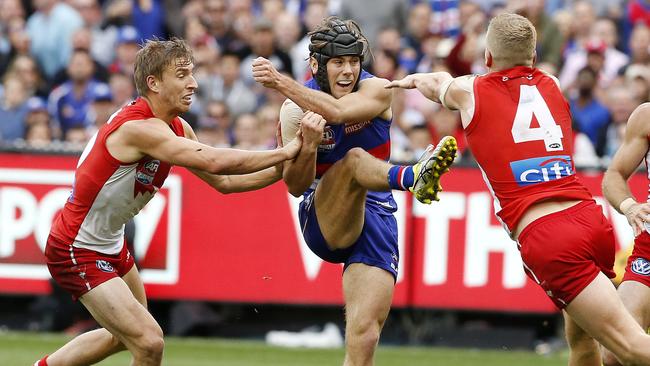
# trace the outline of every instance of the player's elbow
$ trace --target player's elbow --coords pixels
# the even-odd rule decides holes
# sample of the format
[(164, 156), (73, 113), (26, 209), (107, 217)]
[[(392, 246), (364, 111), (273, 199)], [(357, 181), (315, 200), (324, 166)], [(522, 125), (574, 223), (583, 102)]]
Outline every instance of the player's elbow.
[(309, 188), (309, 184), (305, 184), (302, 182), (298, 182), (290, 180), (285, 177), (284, 181), (287, 186), (288, 190), (288, 191), (291, 195), (295, 197), (299, 197)]
[(223, 159), (215, 158), (209, 161), (205, 170), (210, 173), (220, 175), (237, 174), (241, 174), (241, 163), (235, 160), (226, 161)]

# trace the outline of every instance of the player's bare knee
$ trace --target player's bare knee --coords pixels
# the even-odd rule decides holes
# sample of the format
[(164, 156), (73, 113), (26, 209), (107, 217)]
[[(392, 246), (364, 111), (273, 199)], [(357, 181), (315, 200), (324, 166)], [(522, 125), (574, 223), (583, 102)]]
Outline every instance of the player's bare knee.
[(164, 340), (162, 336), (154, 333), (146, 333), (137, 340), (136, 344), (138, 349), (137, 351), (141, 357), (148, 359), (157, 359), (161, 357), (163, 352), (164, 346)]
[(110, 341), (109, 339), (111, 349), (118, 351), (125, 350), (126, 348), (124, 344), (115, 336), (112, 334), (110, 334)]
[(346, 341), (349, 343), (353, 343), (357, 346), (363, 347), (365, 349), (373, 349), (377, 344), (379, 340), (380, 334), (380, 330), (379, 326), (376, 322), (372, 321), (363, 321), (359, 322), (355, 322), (355, 324), (350, 327), (348, 334), (349, 339)]
[(362, 148), (356, 147), (351, 149), (346, 153), (346, 154), (342, 160), (343, 165), (351, 169), (356, 169), (356, 168), (359, 163), (360, 159), (367, 153)]

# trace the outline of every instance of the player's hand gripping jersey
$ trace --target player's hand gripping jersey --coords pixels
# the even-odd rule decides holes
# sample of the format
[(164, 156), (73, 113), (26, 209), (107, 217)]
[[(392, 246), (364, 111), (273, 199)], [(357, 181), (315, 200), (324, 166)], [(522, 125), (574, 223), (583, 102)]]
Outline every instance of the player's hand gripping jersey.
[(475, 107), (473, 117), (466, 129), (468, 144), (483, 172), (484, 178), (494, 198), (495, 212), (508, 231), (512, 232), (524, 212), (530, 205), (543, 200), (591, 200), (592, 196), (576, 177), (572, 156), (573, 152), (570, 109), (554, 79), (535, 68), (521, 66), (476, 77), (473, 90)]

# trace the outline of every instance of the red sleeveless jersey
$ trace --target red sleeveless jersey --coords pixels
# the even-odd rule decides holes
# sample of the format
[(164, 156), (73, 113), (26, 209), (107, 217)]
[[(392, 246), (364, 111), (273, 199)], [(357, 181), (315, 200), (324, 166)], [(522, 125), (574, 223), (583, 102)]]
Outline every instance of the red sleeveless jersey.
[(569, 107), (554, 79), (534, 68), (520, 66), (476, 77), (474, 81), (474, 92), (475, 108), (473, 117), (466, 129), (468, 144), (483, 173), (484, 178), (493, 196), (496, 214), (509, 232), (513, 230), (528, 207), (534, 203), (546, 200), (593, 200), (590, 193), (577, 179), (572, 158), (573, 150), (573, 139)]
[[(147, 103), (143, 98), (139, 98), (111, 116), (108, 122), (100, 128), (87, 144), (78, 162), (71, 195), (52, 225), (50, 235), (61, 242), (107, 254), (118, 254), (123, 246), (124, 224), (139, 212), (162, 186), (171, 168), (169, 163), (146, 156), (138, 161), (131, 163), (120, 162), (111, 155), (106, 146), (106, 138), (125, 122), (148, 119), (155, 117)], [(181, 120), (177, 117), (172, 120), (170, 127), (177, 136), (185, 136)]]

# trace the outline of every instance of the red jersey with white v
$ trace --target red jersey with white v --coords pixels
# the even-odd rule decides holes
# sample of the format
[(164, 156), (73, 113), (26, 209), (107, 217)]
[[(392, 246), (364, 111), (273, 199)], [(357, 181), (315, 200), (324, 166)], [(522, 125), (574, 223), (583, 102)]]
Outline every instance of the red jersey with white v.
[[(108, 151), (106, 144), (107, 137), (125, 122), (143, 120), (155, 117), (145, 99), (139, 98), (112, 115), (108, 122), (93, 136), (84, 150), (78, 163), (71, 195), (60, 213), (54, 221), (50, 234), (61, 242), (107, 254), (118, 254), (123, 246), (124, 224), (139, 212), (160, 188), (168, 175), (171, 167), (169, 163), (146, 156), (136, 162), (126, 163), (115, 159)], [(175, 118), (169, 126), (177, 136), (184, 136), (183, 125), (179, 118)]]
[(572, 156), (573, 152), (570, 108), (554, 80), (537, 69), (521, 66), (477, 77), (474, 82), (475, 109), (472, 120), (466, 129), (468, 144), (479, 165), (494, 198), (495, 212), (509, 232), (514, 229), (525, 211), (530, 205), (543, 200), (590, 200), (592, 196), (576, 177)]

